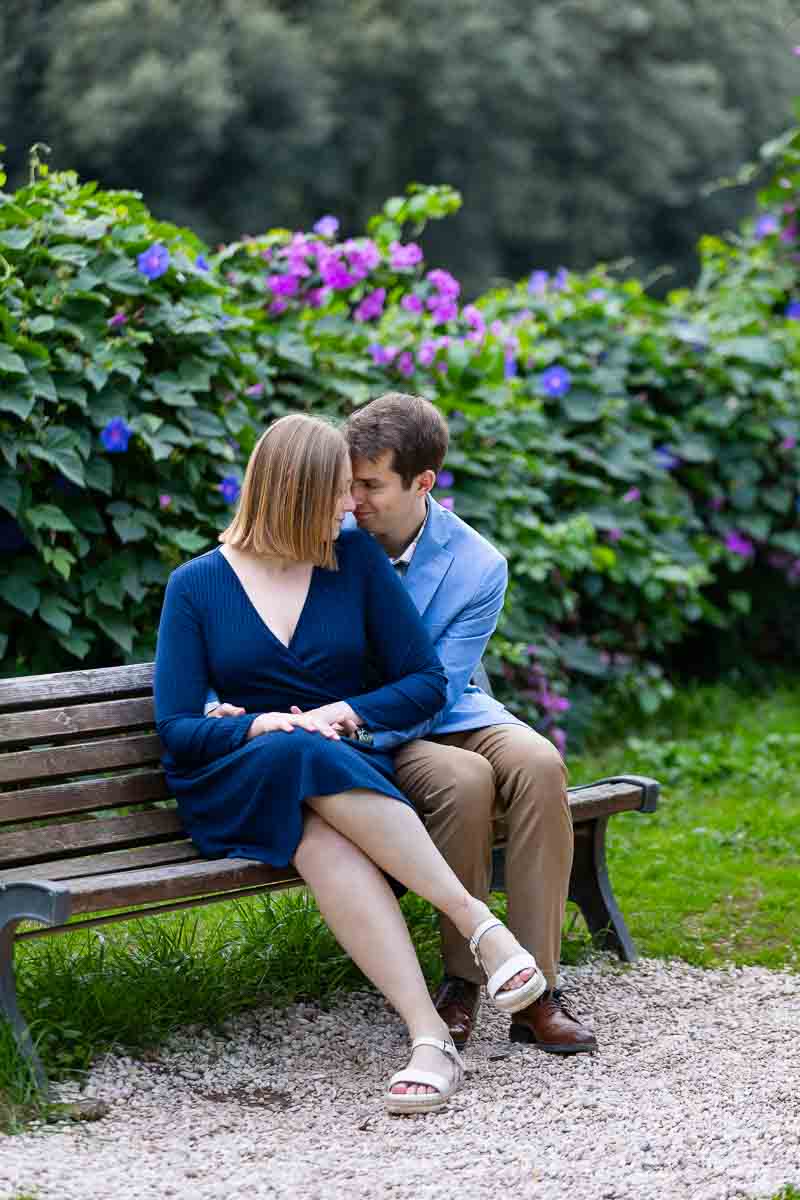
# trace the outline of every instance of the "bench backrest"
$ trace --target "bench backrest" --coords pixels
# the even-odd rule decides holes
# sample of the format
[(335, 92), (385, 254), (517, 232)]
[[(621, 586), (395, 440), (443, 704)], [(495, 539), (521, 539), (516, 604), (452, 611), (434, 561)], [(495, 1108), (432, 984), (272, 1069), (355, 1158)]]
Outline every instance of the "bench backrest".
[[(159, 762), (161, 747), (154, 729), (152, 690), (153, 664), (136, 665), (0, 680), (0, 869), (7, 880), (7, 870), (90, 853), (111, 852), (133, 846), (155, 846), (185, 836)], [(152, 851), (148, 860), (158, 861), (158, 851)], [(33, 874), (44, 874), (41, 866)]]

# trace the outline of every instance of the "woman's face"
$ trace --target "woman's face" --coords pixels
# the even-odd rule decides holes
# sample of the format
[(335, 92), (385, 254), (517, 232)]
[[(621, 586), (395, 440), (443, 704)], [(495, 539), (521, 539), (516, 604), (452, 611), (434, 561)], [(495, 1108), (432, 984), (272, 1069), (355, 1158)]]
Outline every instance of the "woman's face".
[(349, 463), (342, 474), (336, 500), (333, 525), (333, 536), (335, 541), (339, 536), (343, 519), (346, 513), (355, 511), (355, 503), (351, 494), (352, 484), (352, 474)]

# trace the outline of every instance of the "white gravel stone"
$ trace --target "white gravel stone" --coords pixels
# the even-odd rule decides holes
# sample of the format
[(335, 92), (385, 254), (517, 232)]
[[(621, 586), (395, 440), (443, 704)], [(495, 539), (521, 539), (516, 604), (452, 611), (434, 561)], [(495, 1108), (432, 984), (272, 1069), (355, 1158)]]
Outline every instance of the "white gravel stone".
[[(330, 1014), (303, 1003), (281, 1012), (266, 1008), (227, 1022), (220, 1038), (194, 1027), (181, 1031), (154, 1062), (106, 1055), (96, 1063), (83, 1093), (108, 1101), (110, 1113), (97, 1123), (42, 1125), (0, 1143), (0, 1199), (28, 1192), (40, 1200), (307, 1200), (376, 1200), (495, 1200), (505, 1194), (546, 1200), (734, 1200), (772, 1196), (788, 1184), (800, 1185), (800, 976), (751, 968), (704, 971), (681, 964), (647, 960), (626, 969), (606, 958), (564, 972), (574, 1006), (598, 1030), (600, 1053), (565, 1059), (507, 1043), (507, 1021), (484, 1003), (477, 1035), (466, 1053), (466, 1084), (443, 1113), (394, 1119), (382, 1111), (382, 1092), (390, 1075), (406, 1061), (407, 1047), (400, 1022), (373, 994), (351, 994)], [(58, 1088), (63, 1100), (82, 1094), (73, 1083)]]

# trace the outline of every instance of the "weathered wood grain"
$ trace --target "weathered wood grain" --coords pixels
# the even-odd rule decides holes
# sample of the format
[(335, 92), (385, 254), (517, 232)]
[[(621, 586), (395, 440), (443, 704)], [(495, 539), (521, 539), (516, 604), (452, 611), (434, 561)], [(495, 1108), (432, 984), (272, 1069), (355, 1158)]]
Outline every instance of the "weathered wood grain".
[(105, 777), (85, 778), (75, 782), (31, 787), (0, 793), (0, 824), (53, 817), (169, 799), (170, 793), (162, 768), (140, 770), (135, 773)]
[(0, 834), (0, 863), (4, 866), (59, 858), (68, 854), (134, 846), (179, 837), (185, 833), (177, 809), (157, 809), (109, 819), (91, 819), (70, 823), (61, 823)]
[(10, 747), (42, 741), (63, 741), (88, 734), (109, 731), (125, 732), (155, 726), (152, 697), (141, 697), (65, 707), (57, 707), (14, 713), (0, 713), (0, 746)]
[(158, 761), (161, 753), (161, 745), (155, 733), (110, 739), (104, 739), (78, 745), (59, 746), (0, 754), (0, 784), (13, 784), (28, 780), (61, 779), (91, 771), (100, 772), (119, 767), (151, 764)]
[(146, 663), (33, 676), (20, 676), (0, 680), (0, 711), (15, 711), (40, 705), (54, 704), (59, 705), (78, 700), (88, 701), (150, 694), (152, 690), (154, 663)]
[(113, 872), (121, 872), (146, 867), (201, 859), (196, 847), (188, 840), (156, 845), (140, 846), (130, 849), (98, 854), (89, 854), (61, 860), (51, 861), (0, 871), (0, 885), (27, 880), (48, 880), (57, 882)]

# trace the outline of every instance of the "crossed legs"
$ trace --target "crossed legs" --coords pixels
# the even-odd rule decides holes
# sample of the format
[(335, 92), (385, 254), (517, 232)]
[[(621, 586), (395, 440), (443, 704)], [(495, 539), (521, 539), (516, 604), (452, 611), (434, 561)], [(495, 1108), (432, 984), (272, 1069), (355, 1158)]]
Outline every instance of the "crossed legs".
[[(367, 790), (309, 798), (303, 837), (294, 856), (295, 866), (314, 894), (324, 918), (341, 945), (393, 1005), (407, 1025), (412, 1038), (422, 1035), (447, 1038), (447, 1027), (435, 1011), (398, 903), (383, 874), (384, 870), (441, 910), (466, 939), (489, 914), (485, 904), (469, 894), (437, 850), (414, 811), (392, 798)], [(481, 940), (481, 952), (490, 973), (515, 951), (516, 941), (506, 929), (496, 929)], [(442, 1073), (442, 1054), (425, 1045), (415, 1050), (411, 1066)], [(518, 987), (532, 975), (528, 969), (510, 979), (506, 987)], [(396, 1091), (431, 1091), (428, 1087), (397, 1084)]]

